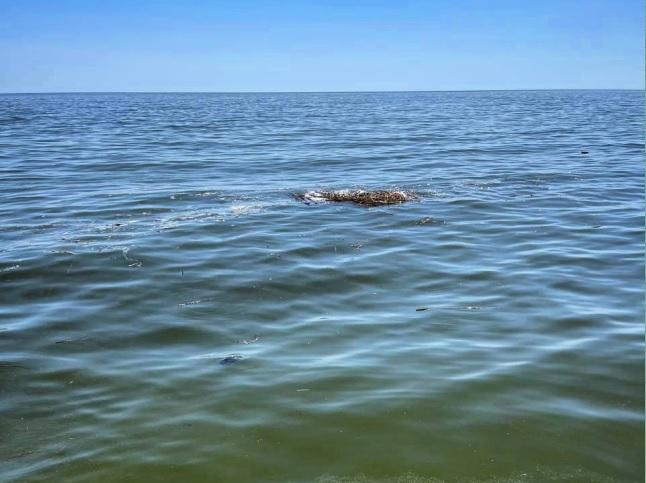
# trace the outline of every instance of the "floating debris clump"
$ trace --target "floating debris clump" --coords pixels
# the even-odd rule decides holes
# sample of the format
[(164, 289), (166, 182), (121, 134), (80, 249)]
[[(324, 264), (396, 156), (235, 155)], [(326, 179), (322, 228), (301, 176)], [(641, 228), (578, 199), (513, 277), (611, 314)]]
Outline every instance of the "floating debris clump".
[(221, 359), (220, 362), (221, 365), (227, 365), (234, 364), (238, 362), (244, 358), (240, 355), (231, 355)]
[(375, 191), (353, 190), (340, 190), (338, 191), (311, 191), (295, 195), (295, 198), (306, 203), (329, 202), (352, 202), (366, 206), (377, 206), (395, 204), (399, 204), (416, 198), (412, 193), (398, 190), (379, 190)]
[(433, 225), (440, 224), (444, 224), (444, 221), (430, 217), (423, 217), (416, 222), (416, 224), (420, 225), (424, 225), (428, 224)]

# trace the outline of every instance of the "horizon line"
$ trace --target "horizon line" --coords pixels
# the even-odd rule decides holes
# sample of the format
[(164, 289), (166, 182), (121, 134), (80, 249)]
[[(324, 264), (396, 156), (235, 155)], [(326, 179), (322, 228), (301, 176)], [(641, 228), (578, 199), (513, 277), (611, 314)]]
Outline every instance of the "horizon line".
[(326, 90), (281, 91), (203, 91), (199, 90), (191, 91), (163, 91), (159, 90), (145, 91), (136, 90), (94, 91), (46, 91), (0, 92), (0, 95), (41, 95), (64, 94), (330, 94), (361, 93), (425, 93), (458, 92), (524, 92), (547, 91), (643, 91), (646, 89), (642, 88), (528, 88), (506, 89), (449, 89), (413, 90)]

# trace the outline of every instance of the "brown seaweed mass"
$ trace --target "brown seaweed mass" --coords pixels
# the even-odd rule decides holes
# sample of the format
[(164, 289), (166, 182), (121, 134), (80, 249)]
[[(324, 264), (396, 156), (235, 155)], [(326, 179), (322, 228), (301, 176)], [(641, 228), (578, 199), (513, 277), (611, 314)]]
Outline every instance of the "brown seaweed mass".
[(320, 200), (324, 200), (332, 202), (352, 202), (367, 206), (376, 206), (402, 203), (412, 199), (412, 195), (402, 191), (389, 191), (385, 190), (371, 191), (356, 190), (354, 191), (325, 191), (317, 192), (311, 195), (296, 195), (297, 199), (304, 201), (309, 201), (315, 199)]

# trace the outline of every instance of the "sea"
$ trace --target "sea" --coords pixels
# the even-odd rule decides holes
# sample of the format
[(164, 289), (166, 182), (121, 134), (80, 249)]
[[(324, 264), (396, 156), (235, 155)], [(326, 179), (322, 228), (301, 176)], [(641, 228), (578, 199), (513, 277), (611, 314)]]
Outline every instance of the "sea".
[[(0, 480), (4, 482), (226, 482), (247, 483), (642, 482), (644, 477), (644, 91), (547, 90), (538, 91), (282, 93), (118, 93), (0, 95)], [(308, 194), (340, 190), (394, 190), (411, 194), (409, 201), (383, 207), (328, 201)]]

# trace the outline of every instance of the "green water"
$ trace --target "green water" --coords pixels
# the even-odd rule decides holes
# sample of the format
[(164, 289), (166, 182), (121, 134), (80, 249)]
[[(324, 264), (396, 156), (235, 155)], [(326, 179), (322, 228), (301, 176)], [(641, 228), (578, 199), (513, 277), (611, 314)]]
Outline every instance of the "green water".
[[(0, 471), (1, 481), (170, 482), (643, 482), (644, 430), (643, 91), (545, 91), (541, 92), (188, 95), (177, 94), (0, 96)], [(360, 187), (371, 189), (396, 188), (416, 192), (417, 199), (397, 206), (369, 208), (348, 204), (302, 203), (292, 193)]]

